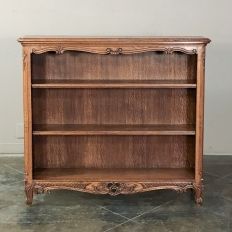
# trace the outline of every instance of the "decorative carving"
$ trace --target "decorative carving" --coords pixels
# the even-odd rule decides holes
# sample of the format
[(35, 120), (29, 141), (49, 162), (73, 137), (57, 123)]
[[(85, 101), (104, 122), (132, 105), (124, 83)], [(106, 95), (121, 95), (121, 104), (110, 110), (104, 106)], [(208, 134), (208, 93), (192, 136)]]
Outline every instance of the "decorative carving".
[(115, 49), (107, 48), (106, 50), (106, 54), (118, 55), (123, 53), (123, 49), (122, 48), (118, 48), (114, 50)]
[(109, 183), (106, 185), (109, 190), (109, 193), (113, 194), (111, 195), (116, 195), (120, 193), (121, 191), (121, 187), (120, 183), (116, 183), (112, 182), (113, 183)]
[(173, 54), (175, 52), (181, 52), (187, 54), (197, 54), (197, 50), (196, 49), (188, 50), (183, 48), (175, 47), (171, 47), (167, 48), (164, 48), (163, 51), (167, 54)]
[(56, 47), (46, 47), (39, 49), (33, 48), (31, 51), (32, 53), (37, 54), (41, 54), (49, 51), (53, 51), (57, 54), (63, 54), (66, 49), (65, 50), (62, 46), (58, 46)]
[(37, 54), (41, 54), (49, 51), (53, 51), (57, 54), (62, 54), (66, 51), (76, 51), (93, 53), (105, 55), (104, 54), (120, 55), (118, 54), (131, 54), (147, 52), (164, 52), (167, 54), (171, 54), (175, 52), (181, 52), (187, 54), (197, 54), (197, 50), (195, 49), (187, 49), (180, 47), (136, 47), (120, 48), (112, 49), (114, 48), (94, 47), (90, 47), (70, 46), (45, 46), (47, 47), (32, 48), (31, 52)]
[(60, 46), (58, 46), (55, 52), (57, 53), (55, 54), (63, 54), (63, 53), (65, 50)]
[(35, 188), (34, 187), (34, 183), (31, 183), (31, 184), (26, 181), (25, 182), (25, 189), (26, 199), (26, 203), (29, 205), (31, 205), (33, 200), (33, 193)]
[(174, 190), (180, 192), (184, 192), (188, 189), (190, 189), (194, 188), (193, 184), (179, 183), (178, 184), (168, 183), (163, 184), (157, 183), (151, 183), (129, 182), (72, 182), (68, 183), (56, 182), (39, 182), (34, 184), (33, 189), (34, 187), (34, 192), (38, 193), (42, 193), (47, 192), (53, 190), (64, 189), (85, 192), (99, 194), (107, 194), (111, 195), (126, 194), (130, 194), (155, 190), (168, 189)]
[(203, 186), (201, 185), (202, 186), (196, 185), (194, 183), (193, 187), (195, 194), (195, 203), (196, 201), (197, 205), (201, 205), (203, 201), (202, 194), (202, 190)]

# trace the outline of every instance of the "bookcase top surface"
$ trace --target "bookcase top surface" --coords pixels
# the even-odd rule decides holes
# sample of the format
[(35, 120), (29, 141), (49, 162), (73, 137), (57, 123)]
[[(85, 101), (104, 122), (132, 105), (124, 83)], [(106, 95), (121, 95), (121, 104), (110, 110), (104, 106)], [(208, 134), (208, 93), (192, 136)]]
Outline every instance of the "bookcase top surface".
[(111, 37), (103, 37), (81, 36), (37, 36), (33, 35), (35, 36), (25, 36), (18, 39), (18, 43), (19, 42), (23, 44), (31, 44), (36, 43), (34, 44), (47, 43), (133, 43), (137, 44), (135, 43), (141, 44), (139, 43), (154, 44), (206, 44), (210, 42), (211, 40), (205, 37), (197, 36), (141, 36)]

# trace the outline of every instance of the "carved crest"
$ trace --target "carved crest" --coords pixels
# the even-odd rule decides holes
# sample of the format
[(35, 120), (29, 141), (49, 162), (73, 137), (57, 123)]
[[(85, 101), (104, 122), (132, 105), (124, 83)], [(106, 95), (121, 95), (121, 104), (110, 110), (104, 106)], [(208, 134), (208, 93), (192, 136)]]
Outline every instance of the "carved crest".
[(123, 53), (123, 49), (122, 48), (118, 48), (114, 50), (115, 49), (107, 48), (106, 50), (106, 54), (118, 55)]

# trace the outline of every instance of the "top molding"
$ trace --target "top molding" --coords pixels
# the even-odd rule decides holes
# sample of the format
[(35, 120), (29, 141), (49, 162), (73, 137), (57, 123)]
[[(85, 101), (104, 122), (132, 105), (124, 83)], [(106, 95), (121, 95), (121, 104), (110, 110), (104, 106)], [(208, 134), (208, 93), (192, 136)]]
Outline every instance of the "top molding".
[(147, 37), (142, 37), (144, 36), (138, 37), (85, 37), (65, 36), (26, 36), (18, 39), (18, 41), (23, 45), (31, 45), (29, 44), (37, 45), (49, 43), (50, 44), (69, 44), (90, 45), (95, 44), (95, 46), (103, 45), (107, 44), (108, 45), (121, 45), (125, 44), (142, 45), (204, 45), (209, 44), (211, 40), (207, 38), (195, 36), (191, 37), (153, 37), (155, 36)]

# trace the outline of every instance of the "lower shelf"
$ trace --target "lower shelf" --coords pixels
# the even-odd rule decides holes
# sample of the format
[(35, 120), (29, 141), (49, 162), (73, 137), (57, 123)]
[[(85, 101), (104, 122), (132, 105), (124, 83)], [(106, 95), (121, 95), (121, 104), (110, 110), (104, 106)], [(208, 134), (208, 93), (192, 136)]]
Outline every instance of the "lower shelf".
[(65, 168), (60, 169), (56, 168), (50, 168), (48, 169), (35, 169), (33, 177), (34, 180), (47, 181), (99, 181), (108, 182), (106, 181), (112, 182), (116, 181), (117, 182), (123, 181), (150, 182), (158, 182), (156, 181), (165, 182), (175, 182), (179, 181), (190, 182), (194, 181), (194, 169), (190, 168), (151, 168), (147, 169), (141, 168), (132, 168), (98, 169), (93, 169), (81, 168), (77, 169)]

